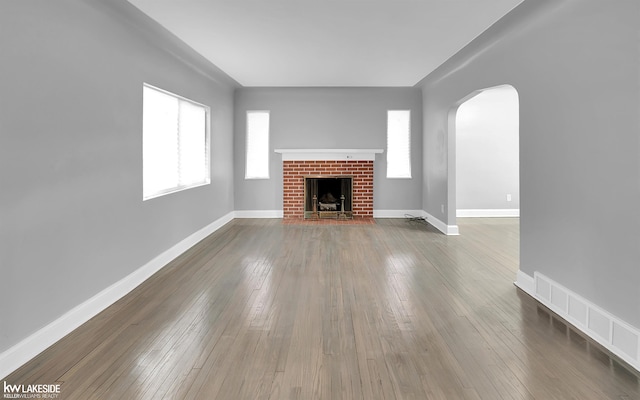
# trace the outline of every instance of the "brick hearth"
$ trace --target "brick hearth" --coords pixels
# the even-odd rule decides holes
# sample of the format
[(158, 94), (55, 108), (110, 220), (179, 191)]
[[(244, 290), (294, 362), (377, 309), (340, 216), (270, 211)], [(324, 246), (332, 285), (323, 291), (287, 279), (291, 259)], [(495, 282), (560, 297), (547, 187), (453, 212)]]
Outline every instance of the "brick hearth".
[(348, 175), (353, 176), (353, 218), (373, 218), (373, 161), (357, 160), (313, 161), (296, 161), (284, 160), (283, 165), (283, 219), (304, 219), (304, 177), (311, 175)]

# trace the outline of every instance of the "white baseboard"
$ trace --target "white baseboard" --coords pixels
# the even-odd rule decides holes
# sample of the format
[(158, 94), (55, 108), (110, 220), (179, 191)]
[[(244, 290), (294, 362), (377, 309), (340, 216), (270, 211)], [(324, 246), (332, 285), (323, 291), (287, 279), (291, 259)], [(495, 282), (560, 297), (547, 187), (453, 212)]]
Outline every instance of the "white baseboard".
[(407, 218), (408, 216), (419, 217), (423, 216), (423, 210), (379, 210), (373, 209), (373, 218)]
[(236, 210), (234, 213), (235, 218), (240, 218), (238, 219), (247, 218), (283, 218), (283, 210)]
[(514, 283), (516, 286), (531, 296), (535, 298), (535, 282), (534, 278), (525, 273), (518, 269), (516, 280)]
[[(239, 219), (246, 218), (283, 218), (283, 210), (236, 210), (234, 213), (234, 217)], [(373, 218), (406, 218), (408, 214), (416, 217), (423, 216), (424, 212), (421, 210), (373, 210)]]
[[(234, 213), (235, 218), (283, 218), (283, 210), (236, 210)], [(415, 216), (422, 216), (423, 212), (420, 210), (373, 210), (373, 218), (405, 218), (407, 214)]]
[(170, 262), (200, 241), (226, 224), (233, 219), (233, 212), (231, 212), (191, 235), (159, 255), (124, 278), (103, 290), (91, 298), (68, 311), (60, 317), (0, 354), (0, 377), (5, 377), (84, 323), (108, 307), (127, 294)]
[(457, 217), (484, 217), (489, 218), (512, 217), (520, 217), (520, 209), (459, 209), (455, 212)]
[(429, 223), (436, 228), (442, 232), (447, 235), (456, 236), (454, 235), (459, 235), (459, 229), (457, 225), (448, 225), (445, 223), (434, 217), (427, 212), (422, 210), (422, 216), (426, 218), (428, 223)]
[[(519, 273), (518, 283), (522, 283), (530, 279), (533, 280), (522, 285), (529, 288), (533, 285), (533, 297), (574, 326), (578, 330), (584, 333), (606, 348), (618, 357), (640, 372), (640, 330), (636, 328), (584, 298), (566, 288), (540, 273), (534, 272), (534, 278), (529, 277), (522, 279)], [(637, 294), (629, 294), (631, 298)]]

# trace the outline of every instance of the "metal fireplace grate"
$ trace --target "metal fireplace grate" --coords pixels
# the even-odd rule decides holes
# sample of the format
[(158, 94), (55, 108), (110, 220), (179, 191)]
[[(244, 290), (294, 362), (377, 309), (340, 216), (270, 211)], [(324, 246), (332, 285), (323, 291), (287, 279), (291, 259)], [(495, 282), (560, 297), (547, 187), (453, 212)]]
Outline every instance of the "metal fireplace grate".
[(305, 196), (304, 205), (305, 203), (304, 219), (319, 219), (323, 218), (342, 219), (349, 219), (353, 218), (352, 200), (353, 198), (353, 177), (342, 175), (337, 176), (329, 175), (322, 175), (318, 176), (305, 176), (305, 183), (304, 188)]

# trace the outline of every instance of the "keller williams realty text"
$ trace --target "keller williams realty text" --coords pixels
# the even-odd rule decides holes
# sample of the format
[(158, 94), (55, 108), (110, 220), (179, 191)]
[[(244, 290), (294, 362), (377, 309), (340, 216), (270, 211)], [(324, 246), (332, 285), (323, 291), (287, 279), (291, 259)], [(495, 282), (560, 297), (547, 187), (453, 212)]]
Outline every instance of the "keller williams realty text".
[(31, 384), (27, 385), (21, 384), (15, 385), (9, 384), (5, 381), (3, 382), (4, 392), (4, 398), (57, 398), (60, 393), (60, 384)]

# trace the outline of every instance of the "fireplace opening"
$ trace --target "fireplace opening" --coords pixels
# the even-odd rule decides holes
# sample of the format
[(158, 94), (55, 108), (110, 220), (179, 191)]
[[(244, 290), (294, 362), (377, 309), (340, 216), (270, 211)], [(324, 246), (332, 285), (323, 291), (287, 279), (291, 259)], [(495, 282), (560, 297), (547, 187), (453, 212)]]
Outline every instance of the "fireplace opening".
[(353, 190), (353, 176), (309, 176), (305, 178), (305, 206), (304, 219), (333, 218), (339, 219), (344, 218), (352, 219), (353, 215), (352, 202)]

